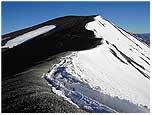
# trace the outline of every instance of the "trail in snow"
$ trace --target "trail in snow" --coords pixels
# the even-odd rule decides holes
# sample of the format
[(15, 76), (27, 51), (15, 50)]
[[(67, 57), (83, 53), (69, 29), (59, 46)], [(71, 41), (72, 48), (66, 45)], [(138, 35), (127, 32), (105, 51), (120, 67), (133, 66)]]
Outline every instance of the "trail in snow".
[[(53, 92), (60, 96), (61, 96), (66, 100), (67, 100), (71, 103), (88, 111), (89, 112), (102, 112), (106, 113), (113, 112), (147, 112), (146, 108), (143, 108), (129, 101), (124, 99), (120, 99), (119, 97), (113, 97), (102, 92), (102, 89), (99, 87), (92, 88), (87, 82), (77, 76), (80, 76), (72, 70), (74, 75), (70, 74), (71, 72), (68, 70), (67, 65), (72, 66), (71, 59), (73, 58), (70, 58), (77, 54), (75, 52), (74, 55), (72, 56), (67, 57), (60, 62), (60, 63), (55, 65), (51, 68), (47, 74), (44, 74), (43, 78), (46, 79), (51, 86), (53, 90)], [(68, 64), (71, 63), (70, 65)]]
[(85, 90), (89, 90), (91, 91), (90, 87), (82, 82), (74, 78), (74, 76), (73, 76), (66, 71), (64, 67), (58, 67), (56, 71), (52, 74), (54, 76), (45, 75), (44, 78), (50, 83), (53, 88), (54, 93), (59, 94), (57, 95), (64, 97), (66, 101), (67, 100), (77, 105), (77, 106), (82, 108), (88, 111), (93, 112), (107, 112), (105, 113), (113, 112), (117, 112), (108, 107), (89, 97), (85, 95), (80, 91), (78, 90), (82, 90), (82, 87)]

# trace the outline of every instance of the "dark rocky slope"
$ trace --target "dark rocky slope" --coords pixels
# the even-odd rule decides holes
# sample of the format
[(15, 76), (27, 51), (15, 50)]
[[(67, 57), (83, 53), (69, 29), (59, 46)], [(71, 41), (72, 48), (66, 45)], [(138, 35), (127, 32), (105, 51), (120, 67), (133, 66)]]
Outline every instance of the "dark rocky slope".
[(30, 68), (26, 71), (13, 76), (14, 75), (9, 76), (9, 79), (3, 79), (2, 84), (2, 111), (3, 113), (24, 112), (32, 113), (35, 112), (60, 112), (58, 113), (65, 112), (74, 112), (72, 113), (79, 112), (86, 112), (82, 110), (77, 108), (77, 107), (66, 101), (61, 97), (53, 93), (51, 89), (46, 80), (41, 78), (41, 77), (43, 74), (43, 73), (47, 72), (48, 68), (59, 60), (56, 58), (53, 59), (47, 60), (42, 63)]
[[(88, 49), (96, 47), (96, 46), (101, 44), (101, 39), (94, 39), (94, 35), (92, 31), (86, 30), (85, 27), (86, 23), (92, 21), (94, 16), (86, 16), (88, 17), (82, 16), (68, 16), (66, 17), (58, 18), (29, 28), (18, 31), (5, 35), (2, 36), (2, 45), (3, 45), (8, 41), (13, 38), (33, 30), (47, 25), (56, 25), (56, 28), (46, 33), (40, 35), (12, 48), (3, 48), (2, 51), (2, 72), (3, 76), (6, 76), (18, 73), (18, 72), (22, 71), (31, 66), (37, 62), (41, 60), (43, 60), (55, 54), (62, 52), (70, 51), (74, 51)], [(16, 65), (15, 69), (14, 65)]]

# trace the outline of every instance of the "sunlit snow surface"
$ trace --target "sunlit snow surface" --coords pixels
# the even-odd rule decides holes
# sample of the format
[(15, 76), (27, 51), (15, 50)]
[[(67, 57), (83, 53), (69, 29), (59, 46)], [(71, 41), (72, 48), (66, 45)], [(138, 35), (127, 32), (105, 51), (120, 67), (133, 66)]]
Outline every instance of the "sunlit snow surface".
[(149, 105), (150, 100), (149, 87), (150, 82), (149, 80), (150, 74), (149, 69), (150, 71), (149, 47), (142, 43), (132, 36), (120, 28), (99, 16), (96, 16), (94, 21), (88, 23), (85, 28), (94, 31), (96, 38), (103, 38), (104, 40), (103, 44), (96, 48), (89, 50), (74, 52), (66, 56), (61, 58), (61, 62), (53, 66), (48, 73), (43, 76), (56, 90), (60, 90), (62, 93), (62, 97), (67, 98), (78, 106), (87, 110), (91, 112), (149, 112), (150, 104)]
[(4, 46), (1, 47), (3, 48), (7, 47), (6, 48), (8, 47), (11, 48), (20, 44), (26, 41), (31, 39), (32, 38), (36, 37), (53, 29), (57, 26), (54, 25), (47, 25), (49, 26), (45, 26), (32, 31), (26, 33), (15, 38), (8, 41), (7, 42)]

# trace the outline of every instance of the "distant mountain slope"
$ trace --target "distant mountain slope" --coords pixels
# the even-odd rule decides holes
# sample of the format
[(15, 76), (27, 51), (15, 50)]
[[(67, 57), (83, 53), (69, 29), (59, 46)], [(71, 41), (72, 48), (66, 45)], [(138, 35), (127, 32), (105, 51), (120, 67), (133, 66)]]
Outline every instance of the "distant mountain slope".
[(150, 33), (144, 33), (142, 34), (133, 34), (136, 38), (150, 46)]

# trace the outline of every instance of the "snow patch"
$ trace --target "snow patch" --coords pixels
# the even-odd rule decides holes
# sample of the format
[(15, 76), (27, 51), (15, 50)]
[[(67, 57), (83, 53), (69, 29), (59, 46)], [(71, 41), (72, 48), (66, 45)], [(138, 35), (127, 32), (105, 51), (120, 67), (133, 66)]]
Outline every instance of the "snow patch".
[(5, 47), (11, 48), (20, 44), (26, 41), (31, 39), (32, 38), (36, 37), (53, 29), (57, 26), (54, 25), (47, 25), (49, 26), (45, 26), (32, 31), (26, 33), (15, 38), (8, 41), (7, 40), (7, 44), (6, 42), (4, 46), (1, 47), (3, 48), (7, 48)]

